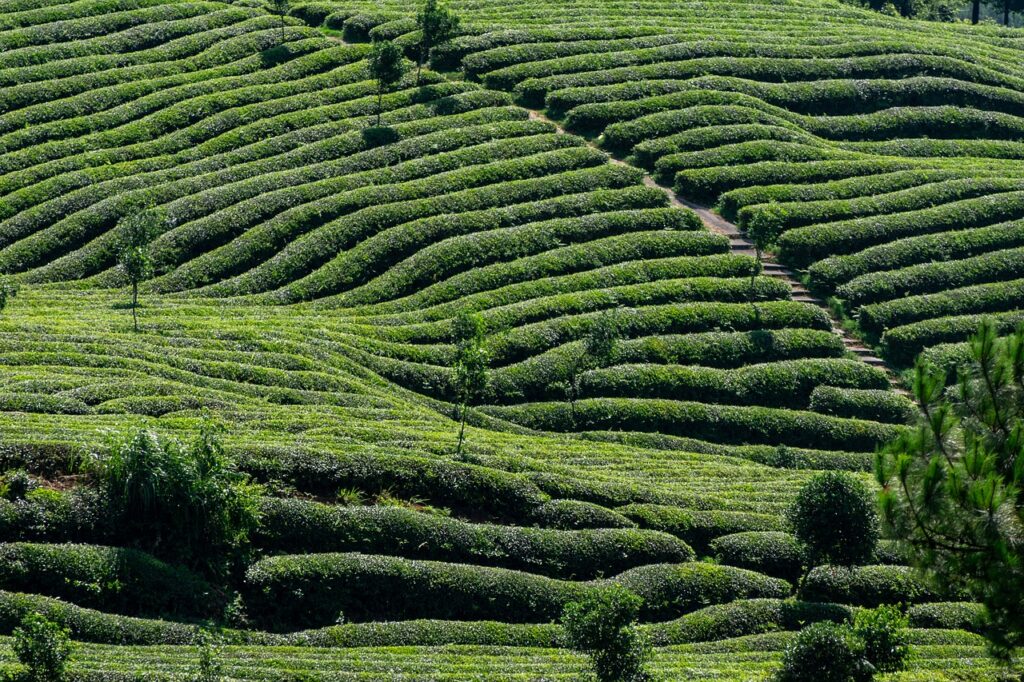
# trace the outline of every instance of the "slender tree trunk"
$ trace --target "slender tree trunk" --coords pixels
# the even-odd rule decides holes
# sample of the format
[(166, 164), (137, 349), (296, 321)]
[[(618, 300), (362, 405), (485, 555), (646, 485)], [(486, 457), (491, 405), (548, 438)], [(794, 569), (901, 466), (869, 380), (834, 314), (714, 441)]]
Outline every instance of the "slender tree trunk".
[(281, 38), (281, 43), (283, 44), (285, 40), (285, 27), (284, 14), (282, 14), (280, 18), (281, 18), (280, 32)]
[(380, 127), (381, 123), (382, 109), (382, 99), (383, 89), (379, 87), (378, 89), (377, 108), (377, 112), (376, 127)]
[(972, 24), (978, 24), (980, 19), (980, 0), (973, 0), (972, 5), (972, 19), (971, 17)]
[(137, 334), (139, 330), (137, 317), (138, 295), (138, 283), (133, 281), (132, 302), (132, 310), (134, 330)]
[(460, 427), (458, 437), (458, 441), (456, 453), (456, 457), (462, 456), (461, 455), (464, 439), (464, 435), (466, 420), (466, 416), (468, 405), (463, 403), (460, 408)]
[(1003, 22), (1004, 26), (1009, 26), (1010, 16), (1010, 4), (1009, 0), (1004, 0), (1003, 9)]
[(419, 51), (417, 64), (416, 79), (416, 84), (419, 85), (421, 84), (421, 72), (423, 64), (425, 60), (425, 56), (423, 47), (421, 46)]

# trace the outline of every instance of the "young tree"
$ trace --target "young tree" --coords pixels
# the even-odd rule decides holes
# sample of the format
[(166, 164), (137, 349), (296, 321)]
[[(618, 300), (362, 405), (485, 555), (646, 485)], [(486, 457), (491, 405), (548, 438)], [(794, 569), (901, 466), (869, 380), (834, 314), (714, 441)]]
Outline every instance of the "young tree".
[(872, 496), (863, 482), (848, 472), (827, 471), (816, 475), (802, 487), (787, 514), (789, 522), (797, 538), (804, 546), (812, 565), (822, 562), (849, 565), (866, 562), (872, 556), (879, 536), (878, 516)]
[(271, 0), (270, 5), (272, 13), (278, 16), (280, 20), (280, 34), (281, 42), (283, 43), (285, 39), (285, 18), (290, 8), (289, 0)]
[(1024, 643), (1024, 467), (1024, 325), (1012, 336), (1000, 339), (993, 323), (987, 321), (969, 343), (970, 359), (959, 371), (957, 387), (946, 390), (947, 373), (919, 359), (914, 372), (913, 389), (921, 414), (916, 427), (904, 433), (876, 458), (876, 477), (883, 488), (880, 499), (883, 520), (893, 536), (902, 539), (914, 563), (940, 586), (964, 590), (986, 607), (989, 623), (988, 636), (996, 653), (1007, 656)]
[(478, 315), (463, 313), (455, 319), (453, 331), (453, 340), (456, 346), (456, 358), (454, 368), (454, 381), (460, 421), (456, 457), (461, 456), (464, 439), (466, 419), (469, 406), (482, 395), (489, 381), (488, 370), (489, 358), (486, 345), (483, 321)]
[(864, 643), (855, 636), (848, 626), (822, 621), (804, 627), (784, 650), (781, 667), (775, 676), (776, 682), (869, 682), (873, 676), (873, 668), (864, 657)]
[(137, 316), (139, 284), (152, 275), (152, 264), (149, 253), (149, 242), (158, 231), (164, 219), (159, 211), (149, 209), (128, 216), (119, 220), (118, 229), (121, 233), (117, 256), (119, 267), (132, 288), (132, 298), (131, 305), (134, 329), (138, 333), (138, 321)]
[(381, 126), (382, 106), (382, 99), (384, 92), (399, 82), (405, 70), (405, 64), (401, 49), (394, 43), (390, 41), (379, 41), (373, 44), (373, 50), (369, 58), (369, 68), (370, 74), (377, 84), (377, 110), (376, 127)]
[(1009, 26), (1011, 13), (1024, 11), (1024, 0), (986, 0), (986, 3), (990, 5), (995, 9), (1001, 11), (1002, 15), (1002, 22), (1004, 26)]
[(576, 402), (581, 394), (583, 374), (590, 370), (613, 364), (617, 355), (619, 340), (621, 336), (621, 327), (618, 316), (612, 311), (604, 311), (594, 321), (581, 343), (570, 349), (567, 361), (565, 380), (554, 383), (550, 387), (560, 389), (565, 396), (570, 408), (570, 420), (575, 427), (576, 421)]
[(650, 678), (643, 668), (650, 654), (650, 645), (634, 626), (643, 600), (622, 585), (613, 585), (588, 596), (580, 601), (566, 604), (561, 621), (565, 631), (566, 643), (572, 648), (587, 655), (599, 682), (639, 682)]
[(66, 666), (73, 651), (73, 645), (70, 639), (70, 632), (58, 624), (50, 621), (38, 613), (29, 613), (23, 618), (19, 627), (14, 630), (13, 650), (20, 663), (27, 667), (27, 679), (31, 682), (58, 682), (64, 679)]
[(417, 22), (421, 35), (418, 50), (416, 81), (420, 83), (421, 68), (428, 59), (431, 51), (434, 47), (446, 43), (456, 36), (460, 21), (459, 17), (446, 8), (439, 6), (436, 0), (426, 0), (425, 5), (417, 15)]
[(225, 454), (220, 441), (222, 427), (206, 418), (196, 439), (188, 446), (150, 431), (138, 430), (113, 443), (109, 456), (88, 461), (86, 469), (96, 477), (107, 504), (112, 528), (146, 550), (215, 574), (223, 572), (231, 559), (244, 549), (259, 520), (259, 488), (235, 470)]

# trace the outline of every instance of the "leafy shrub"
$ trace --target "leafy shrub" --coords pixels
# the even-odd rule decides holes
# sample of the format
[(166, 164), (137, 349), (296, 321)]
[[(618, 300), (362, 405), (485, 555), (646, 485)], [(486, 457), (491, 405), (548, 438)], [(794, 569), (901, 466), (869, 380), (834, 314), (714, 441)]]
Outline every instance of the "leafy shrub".
[(710, 542), (710, 549), (722, 563), (752, 570), (791, 581), (799, 579), (803, 571), (804, 555), (803, 548), (793, 535), (782, 532), (746, 532), (721, 536)]
[(865, 419), (888, 423), (907, 424), (910, 420), (914, 411), (913, 403), (906, 397), (890, 390), (872, 389), (839, 388), (834, 386), (818, 385), (811, 394), (810, 407), (812, 411), (841, 417)]
[(853, 634), (864, 643), (864, 655), (878, 672), (895, 672), (905, 669), (910, 652), (909, 620), (896, 605), (884, 605), (875, 609), (858, 611), (855, 616), (852, 628)]
[(693, 510), (659, 504), (632, 504), (617, 508), (617, 511), (643, 528), (649, 528), (666, 532), (681, 538), (699, 551), (706, 551), (713, 538), (748, 531), (782, 531), (782, 524), (777, 515), (745, 512)]
[(580, 601), (567, 604), (562, 615), (566, 643), (572, 648), (588, 655), (592, 668), (600, 682), (638, 682), (648, 679), (643, 667), (650, 654), (650, 646), (634, 626), (643, 599), (620, 586), (612, 586), (593, 593)]
[(568, 499), (555, 499), (538, 506), (533, 512), (531, 520), (543, 527), (565, 530), (572, 530), (594, 528), (628, 528), (635, 527), (634, 523), (619, 513), (594, 503)]
[(805, 578), (800, 589), (801, 598), (810, 601), (836, 602), (871, 607), (886, 604), (898, 603), (909, 604), (934, 600), (936, 596), (911, 568), (905, 566), (875, 565), (852, 567), (823, 565), (812, 569)]
[(219, 440), (219, 427), (210, 422), (205, 422), (196, 440), (187, 449), (176, 441), (163, 438), (150, 431), (136, 431), (115, 444), (108, 458), (92, 460), (88, 465), (97, 477), (111, 506), (111, 511), (125, 539), (152, 547), (163, 555), (213, 571), (223, 570), (225, 561), (233, 554), (242, 550), (258, 520), (258, 488), (248, 483), (246, 477), (234, 471), (232, 463), (225, 456)]
[(845, 472), (824, 472), (814, 476), (800, 491), (786, 515), (797, 538), (805, 547), (811, 562), (829, 561), (840, 564), (856, 564), (871, 558), (879, 536), (879, 524), (875, 503), (866, 486), (861, 480)]
[(261, 526), (253, 538), (256, 545), (275, 552), (350, 551), (496, 566), (529, 571), (554, 577), (585, 579), (616, 573), (635, 566), (653, 563), (690, 561), (695, 555), (686, 544), (673, 536), (655, 531), (609, 527), (593, 530), (557, 530), (471, 523), (396, 507), (363, 507), (341, 508), (304, 500), (263, 498)]
[(48, 620), (38, 613), (31, 613), (24, 618), (20, 626), (14, 630), (13, 649), (18, 659), (27, 669), (27, 678), (32, 682), (59, 682), (64, 679), (65, 670), (73, 650), (69, 631), (58, 624)]
[(803, 628), (783, 652), (782, 665), (775, 678), (778, 682), (866, 682), (872, 678), (872, 673), (863, 656), (863, 645), (847, 627), (827, 622), (818, 622)]

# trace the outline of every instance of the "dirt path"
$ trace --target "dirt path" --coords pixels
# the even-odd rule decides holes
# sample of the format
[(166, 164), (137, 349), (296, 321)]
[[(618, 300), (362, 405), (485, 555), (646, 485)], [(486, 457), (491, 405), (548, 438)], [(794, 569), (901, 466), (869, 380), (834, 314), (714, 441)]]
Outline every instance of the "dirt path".
[[(894, 390), (905, 395), (909, 395), (895, 371), (869, 348), (846, 331), (832, 313), (827, 304), (807, 290), (792, 271), (776, 262), (770, 254), (762, 254), (763, 271), (765, 275), (781, 279), (788, 284), (791, 290), (792, 300), (817, 305), (827, 312), (832, 325), (832, 331), (841, 338), (846, 349), (862, 361), (885, 371)], [(680, 197), (671, 189), (658, 184), (653, 177), (645, 172), (643, 179), (645, 185), (662, 190), (667, 196), (672, 206), (694, 210), (709, 230), (728, 237), (733, 253), (756, 256), (755, 244), (746, 237), (738, 227), (714, 212), (708, 207), (688, 201)], [(548, 122), (561, 134), (567, 134), (564, 128), (537, 110), (528, 110), (530, 119)], [(611, 164), (630, 165), (621, 160), (608, 155)], [(593, 143), (588, 144), (607, 155), (607, 152)]]

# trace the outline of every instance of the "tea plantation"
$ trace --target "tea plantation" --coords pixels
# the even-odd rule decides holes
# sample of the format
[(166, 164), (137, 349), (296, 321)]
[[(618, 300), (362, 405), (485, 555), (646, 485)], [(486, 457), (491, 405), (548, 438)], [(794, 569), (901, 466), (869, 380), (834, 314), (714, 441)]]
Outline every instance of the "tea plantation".
[[(566, 605), (620, 584), (643, 598), (638, 629), (655, 648), (649, 669), (656, 679), (769, 680), (799, 628), (897, 602), (907, 611), (913, 654), (908, 669), (877, 680), (998, 680), (1005, 669), (986, 651), (976, 605), (922, 581), (890, 539), (862, 567), (809, 566), (785, 518), (798, 490), (820, 470), (843, 470), (869, 483), (874, 451), (902, 433), (915, 410), (897, 378), (921, 350), (953, 371), (983, 316), (1008, 335), (1024, 317), (1024, 36), (1012, 29), (906, 21), (827, 0), (676, 2), (451, 0), (460, 34), (381, 92), (371, 75), (372, 41), (391, 40), (416, 58), (418, 6), (395, 0), (333, 0), (292, 6), (286, 15), (257, 0), (5, 0), (0, 6), (0, 274), (0, 534), (0, 676), (18, 673), (15, 631), (31, 612), (67, 628), (76, 644), (67, 680), (588, 680), (587, 658), (569, 648), (560, 618)], [(148, 514), (182, 453), (246, 489), (250, 532), (224, 541), (229, 561), (190, 544), (213, 518), (181, 501), (175, 531)], [(123, 517), (109, 511), (110, 481), (130, 467), (128, 442), (169, 467)], [(131, 310), (123, 247), (132, 218), (151, 217), (139, 309)], [(488, 382), (467, 397), (462, 385), (466, 319), (477, 325)], [(593, 351), (605, 333), (613, 352)]]

